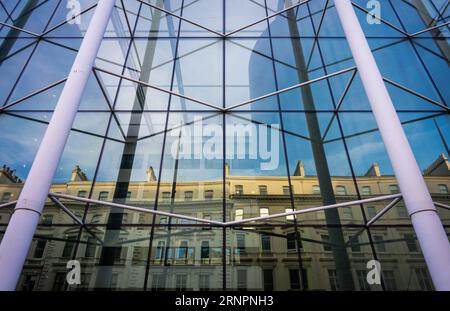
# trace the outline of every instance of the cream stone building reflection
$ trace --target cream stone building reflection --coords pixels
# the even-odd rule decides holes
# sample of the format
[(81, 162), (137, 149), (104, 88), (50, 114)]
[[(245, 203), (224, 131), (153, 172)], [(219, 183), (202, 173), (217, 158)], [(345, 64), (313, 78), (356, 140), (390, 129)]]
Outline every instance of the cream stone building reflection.
[[(318, 212), (281, 218), (224, 229), (174, 218), (158, 217), (149, 214), (125, 211), (121, 227), (108, 230), (120, 230), (119, 249), (115, 256), (111, 280), (107, 289), (143, 289), (146, 272), (148, 276), (147, 288), (155, 290), (220, 290), (226, 282), (225, 288), (243, 290), (338, 290), (339, 286), (323, 212)], [(92, 204), (86, 210), (86, 203), (70, 200), (61, 200), (86, 225), (80, 233), (80, 227), (66, 214), (49, 200), (42, 216), (41, 223), (27, 260), (19, 286), (23, 290), (88, 290), (94, 288), (101, 251), (106, 224), (111, 208)], [(432, 285), (405, 208), (401, 202), (370, 227), (370, 235), (363, 225), (390, 202), (377, 202), (371, 204), (340, 208), (339, 212), (353, 279), (358, 290), (382, 290), (381, 285), (369, 285), (366, 281), (367, 261), (375, 258), (381, 262), (384, 290), (432, 290)], [(223, 201), (226, 201), (225, 221), (236, 220), (291, 211), (291, 194), (285, 176), (234, 176), (226, 165), (226, 185), (221, 181), (179, 182), (173, 199), (172, 183), (160, 183), (157, 209), (191, 216), (220, 221), (224, 220)], [(365, 175), (354, 180), (350, 177), (336, 175), (332, 178), (335, 194), (339, 203), (367, 197), (398, 193), (395, 177), (381, 175), (379, 165), (374, 162)], [(75, 166), (67, 183), (52, 185), (52, 192), (107, 201), (111, 201), (116, 182), (97, 182), (90, 193), (92, 185), (80, 167)], [(316, 176), (306, 176), (304, 164), (299, 160), (292, 181), (292, 193), (296, 209), (321, 206), (321, 197)], [(436, 202), (446, 203), (450, 202), (450, 161), (441, 154), (424, 172), (425, 180)], [(147, 180), (130, 184), (126, 204), (153, 209), (158, 183), (153, 168), (147, 169)], [(4, 166), (0, 171), (0, 192), (3, 204), (16, 199), (24, 183), (14, 173), (13, 169)], [(65, 281), (67, 271), (66, 264), (72, 257), (81, 262), (82, 284), (68, 287)], [(12, 210), (2, 209), (0, 217), (3, 232)], [(450, 211), (439, 210), (444, 224), (449, 224)]]

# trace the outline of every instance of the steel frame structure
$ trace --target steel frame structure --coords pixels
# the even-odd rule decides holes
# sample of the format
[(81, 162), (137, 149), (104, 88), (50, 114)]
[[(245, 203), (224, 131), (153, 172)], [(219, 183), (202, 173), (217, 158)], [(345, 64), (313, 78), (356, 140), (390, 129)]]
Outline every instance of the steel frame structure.
[[(85, 223), (74, 215), (59, 199), (65, 199), (102, 205), (110, 207), (183, 219), (223, 227), (234, 227), (253, 222), (320, 211), (371, 202), (393, 199), (390, 203), (364, 225), (369, 227), (403, 199), (408, 209), (434, 283), (437, 290), (450, 290), (450, 270), (447, 265), (450, 260), (450, 246), (434, 206), (450, 209), (448, 205), (431, 201), (431, 197), (426, 187), (386, 89), (385, 82), (400, 88), (445, 110), (450, 111), (448, 107), (425, 96), (381, 76), (355, 14), (353, 7), (367, 13), (368, 11), (348, 0), (335, 0), (334, 2), (357, 66), (343, 70), (225, 108), (221, 108), (203, 101), (163, 89), (157, 86), (92, 66), (114, 6), (114, 0), (99, 0), (98, 4), (84, 10), (81, 14), (96, 7), (95, 13), (73, 66), (71, 74), (66, 78), (52, 83), (45, 87), (0, 108), (2, 112), (27, 99), (59, 84), (66, 83), (55, 112), (36, 157), (22, 193), (18, 200), (0, 205), (0, 209), (16, 205), (13, 216), (0, 246), (0, 290), (14, 290), (24, 262), (47, 196), (79, 225), (85, 227)], [(305, 209), (236, 221), (220, 222), (126, 205), (76, 197), (62, 194), (48, 193), (56, 164), (60, 158), (88, 77), (91, 71), (105, 73), (188, 100), (201, 104), (221, 112), (229, 112), (236, 108), (344, 73), (352, 72), (352, 76), (340, 100), (337, 111), (357, 72), (362, 78), (364, 87), (374, 113), (403, 194), (384, 196)], [(284, 13), (310, 1), (303, 1), (232, 31), (225, 33), (218, 32), (163, 8), (138, 0), (143, 4), (210, 32), (221, 38), (231, 37), (236, 33)], [(450, 22), (432, 26), (414, 33), (408, 33), (377, 16), (373, 16), (397, 31), (407, 38), (412, 38), (448, 25)], [(0, 21), (0, 25), (28, 34), (39, 39), (68, 22), (64, 21), (39, 34)], [(42, 175), (46, 176), (43, 185), (36, 187), (42, 180)], [(43, 169), (50, 170), (43, 175)]]

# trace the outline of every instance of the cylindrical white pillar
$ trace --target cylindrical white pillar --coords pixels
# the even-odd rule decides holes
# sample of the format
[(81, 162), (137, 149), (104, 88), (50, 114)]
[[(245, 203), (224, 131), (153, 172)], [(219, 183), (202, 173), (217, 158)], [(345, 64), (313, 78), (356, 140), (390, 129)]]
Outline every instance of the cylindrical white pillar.
[(15, 209), (0, 245), (0, 291), (15, 290), (44, 205), (55, 173), (66, 143), (83, 94), (114, 6), (116, 0), (99, 0), (91, 21), (74, 62), (67, 80), (36, 156), (17, 203)]
[(334, 0), (335, 6), (358, 70), (389, 157), (415, 231), (436, 290), (450, 290), (450, 244), (420, 170), (403, 129), (379, 70), (366, 38), (360, 25), (350, 0)]

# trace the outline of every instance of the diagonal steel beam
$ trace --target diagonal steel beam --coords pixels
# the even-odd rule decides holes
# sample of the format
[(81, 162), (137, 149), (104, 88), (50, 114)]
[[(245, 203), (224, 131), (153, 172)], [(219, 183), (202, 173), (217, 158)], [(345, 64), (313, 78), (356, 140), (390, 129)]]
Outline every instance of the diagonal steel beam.
[(191, 101), (195, 102), (199, 104), (204, 105), (209, 107), (220, 111), (224, 111), (224, 109), (208, 103), (188, 96), (171, 91), (151, 84), (135, 79), (119, 74), (103, 69), (98, 67), (94, 67), (94, 70), (98, 71), (115, 76), (134, 83), (138, 84), (169, 94), (185, 99)]
[(368, 227), (370, 226), (385, 214), (396, 205), (400, 202), (402, 198), (400, 197), (395, 199), (378, 213), (370, 220), (367, 222), (366, 227)]

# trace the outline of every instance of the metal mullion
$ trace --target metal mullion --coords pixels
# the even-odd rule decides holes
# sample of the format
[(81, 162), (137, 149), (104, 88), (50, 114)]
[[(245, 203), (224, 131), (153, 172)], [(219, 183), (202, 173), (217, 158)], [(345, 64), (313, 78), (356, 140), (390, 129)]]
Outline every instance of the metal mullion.
[[(281, 106), (281, 102), (279, 94), (277, 94), (277, 100), (278, 112), (280, 120), (280, 126), (282, 139), (285, 164), (289, 189), (290, 204), (292, 211), (296, 210), (295, 200), (294, 196), (290, 170), (289, 165), (289, 159), (287, 150), (286, 139), (284, 129), (283, 115)], [(305, 282), (303, 272), (304, 267), (300, 245), (301, 236), (298, 223), (297, 221), (297, 217), (294, 217), (294, 226), (296, 237), (296, 249), (297, 257), (299, 268), (299, 274), (301, 285), (302, 290), (305, 290), (304, 286)], [(267, 20), (267, 26), (269, 37), (269, 43), (270, 47), (271, 55), (274, 59), (274, 55), (273, 42), (271, 36), (271, 26), (268, 18)], [(276, 65), (274, 60), (272, 60), (272, 67), (274, 78), (275, 86), (277, 90), (279, 89), (278, 76), (277, 77)], [(264, 0), (265, 5), (266, 9), (266, 15), (268, 15), (267, 4), (267, 0)]]
[(154, 5), (147, 2), (142, 1), (140, 0), (136, 0), (139, 2), (160, 11), (177, 18), (181, 20), (208, 31), (217, 35), (220, 37), (224, 36), (224, 34), (222, 34), (206, 27), (191, 20), (171, 12), (159, 7)]
[[(4, 5), (3, 2), (0, 1), (0, 6), (3, 8), (7, 15), (7, 17), (6, 21), (9, 20), (13, 21), (14, 22), (13, 18), (12, 17)], [(0, 31), (2, 28), (3, 27), (0, 27)]]
[[(92, 198), (96, 184), (97, 180), (98, 174), (103, 156), (106, 143), (109, 140), (108, 135), (110, 128), (112, 120), (113, 115), (112, 110), (110, 110), (110, 114), (108, 122), (102, 144), (100, 150), (99, 155), (96, 162), (96, 166), (92, 182), (89, 193), (88, 198)], [(85, 206), (82, 219), (83, 226), (80, 230), (77, 237), (77, 241), (74, 248), (74, 257), (78, 250), (79, 245), (81, 241), (83, 230), (84, 229), (89, 233), (86, 222), (89, 211), (91, 204), (87, 203)], [(110, 108), (111, 109), (111, 106), (108, 99), (94, 70), (91, 70), (96, 79), (96, 81), (100, 88), (105, 100)]]
[(271, 56), (265, 55), (265, 54), (255, 50), (253, 50), (239, 43), (238, 43), (240, 38), (236, 37), (234, 37), (228, 41), (226, 41), (236, 45), (253, 53), (261, 56), (272, 61), (274, 61), (285, 66), (295, 70), (298, 69), (294, 66), (289, 64), (275, 58), (275, 56)]
[[(30, 47), (38, 42), (38, 40), (33, 41), (33, 39), (23, 38), (16, 38), (21, 40), (25, 39), (26, 40), (32, 40), (32, 42), (24, 46), (12, 53), (6, 56), (2, 59), (0, 59), (0, 64), (18, 54), (24, 51)], [(3, 39), (8, 39), (7, 37)]]
[(46, 91), (67, 81), (67, 77), (58, 81), (52, 83), (46, 86), (27, 95), (14, 101), (14, 102), (7, 104), (3, 105), (5, 106), (0, 107), (0, 113), (7, 109), (20, 103), (26, 100), (42, 93)]
[[(45, 121), (38, 119), (21, 115), (16, 113), (8, 112), (9, 111), (3, 113), (7, 115), (30, 121), (48, 125), (50, 123), (47, 121)], [(118, 139), (106, 137), (102, 135), (93, 133), (86, 131), (74, 128), (71, 128), (71, 131), (76, 132), (87, 135), (99, 138), (105, 138), (109, 140), (121, 143), (123, 143), (123, 141), (118, 140)], [(17, 113), (27, 113), (27, 111), (20, 111)]]
[[(235, 118), (243, 120), (253, 124), (262, 125), (269, 129), (270, 128), (279, 132), (283, 134), (288, 134), (307, 141), (311, 142), (313, 139), (309, 137), (301, 135), (291, 131), (280, 128), (272, 127), (269, 125), (265, 123), (250, 119), (244, 117), (239, 115), (236, 115), (236, 112), (232, 112), (228, 114)], [(241, 113), (241, 112), (238, 114), (247, 114), (255, 111), (250, 111), (252, 112), (245, 112)], [(281, 111), (283, 113), (285, 112), (282, 110), (278, 110), (273, 112), (277, 113)], [(262, 113), (267, 113), (264, 111), (262, 111)]]
[(98, 67), (94, 67), (94, 70), (100, 71), (108, 74), (114, 76), (142, 85), (156, 90), (159, 91), (185, 99), (191, 101), (195, 102), (199, 104), (207, 106), (215, 109), (222, 110), (222, 109), (206, 102), (193, 98), (171, 91), (162, 88), (145, 82), (118, 74)]
[[(409, 34), (408, 36), (408, 40), (415, 53), (421, 64), (426, 74), (426, 75), (433, 86), (435, 91), (436, 91), (438, 96), (441, 101), (445, 104), (446, 102), (440, 90), (434, 80), (431, 74), (422, 57), (418, 51), (416, 46), (414, 44), (413, 40)], [(390, 0), (388, 0), (389, 3), (395, 15), (399, 21), (402, 27), (406, 30), (406, 28), (403, 23), (402, 20), (398, 14), (397, 10)]]
[(347, 72), (355, 70), (356, 67), (351, 67), (346, 69), (338, 71), (328, 75), (322, 76), (318, 78), (312, 79), (308, 81), (296, 84), (286, 88), (267, 94), (248, 100), (232, 106), (226, 108), (225, 111), (229, 111), (236, 108), (255, 102), (264, 99), (277, 95), (281, 93), (290, 91), (299, 88), (318, 82)]
[(367, 14), (373, 17), (378, 20), (384, 24), (397, 31), (401, 33), (406, 37), (409, 37), (409, 33), (403, 30), (391, 23), (386, 21), (378, 16), (371, 13), (369, 11), (352, 1), (352, 6), (353, 6)]
[[(307, 7), (308, 9), (309, 15), (311, 18), (310, 20), (313, 28), (314, 34), (315, 32), (314, 41), (311, 49), (311, 53), (307, 62), (306, 63), (306, 71), (309, 68), (313, 58), (314, 50), (319, 40), (319, 35), (325, 16), (326, 13), (328, 9), (329, 1), (331, 0), (326, 0), (326, 2), (321, 17), (317, 31), (316, 31), (312, 17), (312, 12), (311, 14), (309, 3), (307, 3)], [(321, 63), (325, 66), (324, 62)]]
[(95, 4), (87, 8), (79, 13), (80, 14), (75, 15), (71, 18), (66, 20), (62, 21), (51, 28), (47, 30), (46, 30), (40, 34), (41, 37), (45, 36), (49, 33), (66, 24), (73, 18), (76, 17), (80, 16), (96, 7), (98, 5), (96, 4)]
[[(107, 95), (107, 93), (102, 84), (99, 77), (95, 71), (96, 70), (93, 70), (93, 74), (105, 100), (109, 108), (109, 111), (112, 117), (113, 117), (124, 140), (125, 141), (126, 140), (126, 136), (120, 124), (119, 120), (113, 108)], [(108, 132), (110, 124), (108, 124), (108, 128), (107, 132)], [(104, 135), (107, 136), (107, 134)]]
[[(337, 105), (335, 111), (334, 109), (333, 115), (327, 127), (324, 132), (323, 136), (322, 137), (322, 141), (325, 141), (325, 139), (331, 127), (334, 120), (339, 112), (340, 108), (341, 107), (350, 88), (352, 84), (357, 73), (357, 70), (355, 70), (352, 75), (344, 90), (344, 92), (342, 93)], [(334, 99), (333, 101), (333, 106), (334, 104)]]
[[(226, 223), (227, 217), (227, 200), (226, 187), (227, 183), (226, 168), (227, 163), (226, 152), (226, 113), (222, 112), (222, 122), (223, 124), (222, 128), (223, 132), (222, 149), (223, 154), (222, 171), (222, 177), (223, 181), (222, 190), (223, 195), (222, 202), (222, 221)], [(227, 289), (227, 243), (227, 229), (223, 227), (222, 232), (222, 288), (225, 292)], [(226, 86), (227, 88), (226, 79), (226, 47), (227, 41), (225, 35), (222, 39), (222, 104), (222, 108), (225, 109), (226, 107)], [(226, 1), (222, 0), (222, 33), (226, 33), (227, 18)], [(230, 263), (231, 261), (231, 249), (230, 251)], [(232, 230), (230, 230), (230, 234), (232, 234)]]
[[(169, 93), (167, 106), (166, 111), (165, 130), (164, 128), (163, 140), (161, 148), (161, 153), (158, 176), (157, 181), (157, 185), (155, 195), (155, 201), (153, 207), (153, 211), (157, 211), (159, 204), (159, 194), (161, 186), (161, 181), (164, 162), (164, 153), (166, 145), (167, 139), (167, 133), (169, 122), (170, 111), (172, 100), (172, 93)], [(152, 220), (152, 224), (150, 232), (149, 247), (144, 282), (144, 290), (148, 290), (148, 279), (150, 271), (152, 251), (154, 235), (154, 231), (156, 220), (156, 215), (154, 215)], [(176, 44), (174, 54), (174, 59), (177, 57), (180, 38), (181, 28), (181, 20), (179, 20), (178, 27), (178, 31), (176, 40)], [(172, 70), (170, 91), (173, 90), (176, 71), (177, 62), (178, 61), (174, 60)], [(164, 251), (165, 253), (164, 258), (166, 261), (167, 255), (168, 245), (164, 245)], [(181, 10), (180, 14), (184, 13), (183, 12), (184, 4), (184, 0), (182, 0), (181, 6)], [(165, 225), (166, 231), (171, 226)], [(143, 2), (139, 1), (142, 7)], [(162, 19), (166, 17), (161, 17)]]
[[(429, 116), (422, 117), (406, 121), (401, 122), (402, 125), (404, 125), (412, 123), (433, 118), (437, 116), (445, 115), (448, 114), (443, 112), (441, 113), (437, 113), (433, 115)], [(372, 129), (363, 131), (358, 133), (354, 133), (343, 137), (345, 139), (353, 138), (359, 136), (379, 131), (378, 127)], [(341, 139), (342, 138), (334, 138), (323, 142), (326, 143), (324, 144), (337, 141)], [(421, 113), (425, 111), (423, 111), (415, 111), (415, 113)]]
[(227, 37), (253, 26), (277, 16), (297, 7), (304, 4), (309, 2), (313, 0), (303, 0), (296, 4), (286, 8), (278, 12), (260, 19), (247, 25), (241, 27), (237, 29), (227, 33), (223, 36)]
[(450, 112), (450, 108), (444, 104), (442, 104), (431, 99), (425, 96), (406, 87), (396, 82), (383, 77), (383, 80), (388, 83), (407, 92), (420, 98), (431, 103), (432, 104), (444, 109), (445, 110), (447, 110), (447, 112)]
[[(31, 60), (37, 48), (40, 43), (40, 37), (38, 34), (38, 39), (33, 49), (30, 54), (29, 58), (28, 59), (24, 65), (19, 75), (18, 75), (14, 84), (6, 99), (5, 100), (5, 104), (3, 105), (6, 105), (10, 99), (16, 88), (23, 75)], [(50, 16), (44, 29), (45, 30), (48, 26), (56, 11), (59, 5), (59, 3), (58, 3)], [(33, 10), (37, 7), (47, 2), (43, 2), (37, 6), (33, 8)]]

